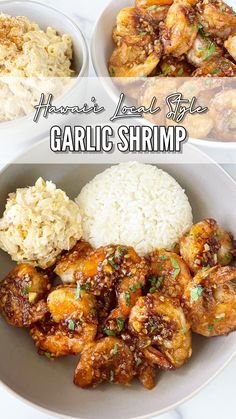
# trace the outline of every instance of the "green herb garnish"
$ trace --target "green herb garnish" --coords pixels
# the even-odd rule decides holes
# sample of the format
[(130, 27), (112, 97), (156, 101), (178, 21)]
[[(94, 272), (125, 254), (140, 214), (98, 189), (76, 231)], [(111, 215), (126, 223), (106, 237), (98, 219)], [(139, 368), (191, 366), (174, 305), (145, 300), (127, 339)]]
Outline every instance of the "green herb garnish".
[(51, 354), (48, 352), (44, 352), (44, 356), (49, 359), (51, 359)]
[(140, 34), (139, 35), (143, 36), (147, 35), (147, 32), (146, 31), (142, 31), (138, 33)]
[(156, 10), (158, 6), (157, 5), (153, 5), (149, 7), (146, 9), (150, 11)]
[(75, 330), (75, 324), (73, 320), (71, 318), (68, 322), (68, 328), (73, 331)]
[(136, 360), (136, 366), (137, 366), (141, 365), (143, 361), (142, 360), (142, 359), (138, 357)]
[(114, 371), (110, 371), (110, 382), (113, 382), (114, 380)]
[(119, 268), (119, 267), (116, 263), (114, 259), (114, 257), (109, 257), (108, 260), (108, 262), (113, 269), (118, 270)]
[(196, 288), (192, 288), (190, 293), (191, 301), (191, 302), (195, 302), (198, 301), (198, 300), (201, 295), (203, 291), (204, 290), (202, 286), (197, 286)]
[(111, 75), (114, 76), (115, 76), (116, 72), (115, 74), (115, 69), (113, 68), (111, 68)]
[(185, 69), (181, 68), (179, 69), (177, 74), (180, 76), (182, 76), (184, 72), (184, 70)]
[(152, 286), (149, 291), (151, 292), (149, 293), (153, 293), (157, 291), (161, 286), (164, 280), (164, 277), (163, 276), (159, 277), (151, 276), (149, 279), (150, 283), (151, 281)]
[(23, 289), (23, 291), (24, 295), (28, 295), (30, 291), (30, 286), (29, 285), (25, 285)]
[(117, 325), (117, 327), (119, 332), (123, 330), (125, 321), (123, 319), (119, 318), (116, 319)]
[(111, 330), (107, 328), (104, 328), (103, 331), (107, 336), (116, 336), (116, 335), (115, 331)]
[(179, 264), (177, 262), (174, 258), (170, 258), (172, 265), (174, 269), (174, 271), (172, 275), (172, 276), (175, 280), (176, 278), (179, 274), (181, 269), (180, 268)]
[(142, 285), (140, 284), (136, 284), (138, 285), (130, 285), (129, 288), (133, 293), (142, 288)]
[(221, 71), (221, 69), (219, 68), (215, 68), (212, 70), (212, 74), (219, 74)]
[(129, 307), (131, 306), (131, 300), (130, 293), (127, 291), (124, 293), (126, 305)]
[(210, 57), (215, 53), (216, 49), (216, 47), (214, 43), (213, 42), (209, 42), (208, 47), (205, 53), (202, 58), (204, 60), (205, 60)]
[(155, 324), (153, 319), (152, 318), (149, 320), (149, 324), (151, 327), (151, 333), (155, 331), (157, 328), (157, 324)]
[(185, 327), (181, 329), (178, 331), (182, 334), (185, 334), (187, 331), (187, 327)]
[(167, 256), (163, 255), (158, 258), (161, 260), (166, 260), (167, 258)]
[(118, 347), (117, 343), (115, 343), (113, 351), (113, 353), (115, 356), (118, 352)]
[(80, 298), (81, 290), (81, 286), (79, 282), (77, 280), (77, 286), (75, 295), (75, 299), (78, 300)]
[(212, 324), (208, 326), (208, 331), (211, 332), (212, 332), (214, 328), (214, 324)]
[(163, 66), (163, 73), (164, 75), (168, 75), (171, 70), (170, 66), (169, 65), (165, 63)]

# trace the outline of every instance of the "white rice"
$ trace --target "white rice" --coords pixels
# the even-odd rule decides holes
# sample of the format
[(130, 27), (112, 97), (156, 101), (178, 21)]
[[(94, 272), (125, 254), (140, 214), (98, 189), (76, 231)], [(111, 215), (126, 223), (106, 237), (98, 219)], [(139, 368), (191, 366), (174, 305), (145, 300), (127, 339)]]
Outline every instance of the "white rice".
[(178, 241), (179, 237), (189, 229), (192, 224), (192, 210), (185, 192), (172, 176), (155, 166), (142, 164), (135, 162), (131, 162), (113, 166), (97, 176), (83, 188), (76, 201), (80, 208), (82, 218), (83, 238), (95, 247), (111, 244), (121, 244), (133, 246), (140, 255), (144, 255), (158, 248), (172, 249), (173, 243)]

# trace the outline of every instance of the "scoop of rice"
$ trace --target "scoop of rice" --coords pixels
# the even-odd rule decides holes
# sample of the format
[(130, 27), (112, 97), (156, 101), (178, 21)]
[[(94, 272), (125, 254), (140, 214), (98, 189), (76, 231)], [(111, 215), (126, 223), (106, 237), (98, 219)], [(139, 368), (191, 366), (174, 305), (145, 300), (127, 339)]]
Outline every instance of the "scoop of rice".
[(157, 248), (171, 249), (174, 243), (178, 241), (179, 237), (189, 229), (192, 224), (192, 210), (185, 192), (172, 176), (154, 166), (133, 162), (113, 166), (97, 176), (83, 188), (76, 200), (80, 208), (82, 218), (83, 238), (88, 241), (95, 247), (111, 244), (123, 244), (133, 246), (141, 257)]
[(62, 251), (71, 249), (81, 237), (82, 233), (80, 212), (77, 204), (68, 198), (64, 191), (59, 189), (51, 182), (46, 182), (40, 177), (33, 187), (17, 189), (16, 193), (9, 194), (5, 211), (1, 220), (0, 218), (0, 247), (9, 253), (14, 261), (21, 262), (27, 262), (38, 267), (45, 268), (51, 266)]

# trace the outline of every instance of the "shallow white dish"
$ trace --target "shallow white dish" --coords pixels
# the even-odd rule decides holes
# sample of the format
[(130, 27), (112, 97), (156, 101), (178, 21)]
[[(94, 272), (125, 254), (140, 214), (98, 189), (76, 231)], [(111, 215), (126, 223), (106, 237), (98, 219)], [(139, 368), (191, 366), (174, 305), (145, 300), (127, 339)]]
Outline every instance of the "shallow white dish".
[[(32, 341), (26, 331), (16, 329), (8, 326), (4, 320), (0, 317), (0, 380), (17, 396), (38, 408), (65, 418), (108, 419), (116, 419), (141, 418), (155, 416), (175, 407), (194, 395), (222, 370), (235, 354), (236, 348), (236, 332), (224, 337), (208, 339), (198, 336), (194, 336), (193, 351), (193, 358), (182, 368), (174, 372), (159, 373), (157, 387), (151, 391), (146, 390), (138, 383), (126, 388), (119, 386), (103, 385), (94, 390), (83, 390), (74, 386), (72, 382), (73, 374), (77, 361), (77, 357), (71, 357), (50, 362), (44, 357), (39, 357)], [(236, 183), (218, 166), (193, 146), (185, 144), (185, 153), (202, 164), (178, 164), (180, 156), (176, 157), (176, 164), (168, 164), (160, 165), (158, 155), (155, 159), (158, 165), (174, 176), (185, 189), (192, 205), (195, 221), (207, 217), (214, 217), (227, 229), (236, 235), (236, 215), (232, 205), (232, 199), (236, 192)], [(42, 175), (47, 179), (53, 180), (73, 198), (77, 195), (82, 186), (108, 165), (94, 164), (34, 165), (16, 164), (6, 167), (0, 174), (0, 213), (2, 213), (8, 193), (19, 187), (33, 184), (38, 177)], [(4, 252), (0, 252), (1, 278), (14, 266), (10, 259)], [(40, 155), (43, 162), (45, 141), (36, 145), (28, 152), (32, 157)], [(135, 156), (138, 161), (148, 162), (147, 156)], [(14, 163), (24, 162), (24, 156)], [(113, 155), (113, 163), (117, 156)]]
[[(111, 0), (98, 19), (95, 26), (91, 43), (91, 56), (96, 75), (101, 78), (101, 82), (108, 93), (114, 102), (118, 103), (119, 92), (113, 83), (108, 71), (108, 62), (114, 48), (114, 43), (112, 39), (112, 30), (116, 23), (116, 18), (118, 13), (122, 8), (129, 7), (134, 7), (135, 0)], [(190, 137), (189, 142), (198, 146), (209, 154), (213, 158), (221, 162), (236, 162), (236, 156), (229, 155), (231, 150), (236, 150), (236, 142), (220, 142), (196, 139)], [(227, 3), (236, 9), (236, 0), (227, 0)], [(147, 125), (151, 124), (146, 120), (141, 118), (138, 122)], [(99, 54), (98, 51), (98, 45), (99, 47)]]
[[(44, 31), (49, 26), (55, 28), (59, 34), (68, 34), (72, 37), (74, 53), (73, 62), (73, 66), (78, 75), (73, 82), (73, 86), (68, 89), (61, 97), (54, 101), (55, 106), (68, 105), (70, 106), (78, 104), (79, 99), (83, 99), (83, 95), (85, 82), (85, 78), (88, 74), (89, 62), (89, 56), (87, 44), (81, 31), (77, 25), (68, 17), (58, 10), (52, 7), (42, 3), (31, 1), (24, 1), (11, 0), (9, 1), (0, 1), (0, 12), (14, 16), (20, 15), (28, 17), (31, 21), (35, 21)], [(33, 115), (31, 114), (15, 120), (0, 123), (0, 138), (12, 144), (17, 144), (30, 142), (43, 139), (53, 125), (64, 125), (70, 121), (70, 115), (50, 115), (48, 119), (41, 118), (37, 124), (33, 122)]]

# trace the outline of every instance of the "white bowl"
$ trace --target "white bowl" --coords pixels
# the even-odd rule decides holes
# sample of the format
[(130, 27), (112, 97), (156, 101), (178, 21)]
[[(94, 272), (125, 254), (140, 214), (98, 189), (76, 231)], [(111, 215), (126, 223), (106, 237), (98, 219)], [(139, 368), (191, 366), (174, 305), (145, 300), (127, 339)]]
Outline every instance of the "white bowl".
[[(208, 339), (195, 335), (193, 343), (193, 355), (189, 362), (182, 368), (174, 372), (167, 372), (159, 373), (157, 387), (150, 391), (143, 388), (139, 383), (135, 383), (128, 387), (106, 385), (102, 385), (92, 390), (83, 390), (73, 385), (72, 380), (74, 371), (77, 361), (77, 357), (69, 357), (51, 362), (45, 357), (38, 356), (36, 349), (27, 332), (8, 326), (4, 320), (0, 317), (0, 381), (17, 396), (40, 409), (64, 418), (109, 419), (121, 419), (150, 417), (161, 414), (185, 401), (206, 385), (212, 378), (216, 376), (233, 357), (236, 350), (236, 332), (227, 336)], [(224, 171), (196, 148), (187, 144), (185, 150), (189, 157), (203, 163), (199, 165), (178, 164), (179, 158), (176, 159), (177, 164), (169, 164), (159, 165), (159, 158), (156, 156), (156, 163), (175, 177), (180, 184), (184, 187), (192, 205), (195, 221), (207, 217), (215, 217), (225, 228), (231, 230), (236, 236), (236, 214), (232, 205), (232, 199), (236, 192), (236, 184)], [(51, 179), (60, 187), (66, 191), (71, 198), (75, 198), (82, 187), (98, 173), (108, 166), (96, 164), (63, 164), (32, 165), (18, 164), (25, 160), (23, 156), (0, 173), (0, 214), (3, 210), (8, 193), (13, 191), (17, 188), (33, 184), (38, 177), (42, 175), (47, 179)], [(7, 254), (0, 252), (1, 278), (14, 266)], [(42, 141), (30, 149), (31, 156), (44, 156), (45, 145)], [(147, 156), (138, 156), (136, 160), (148, 162)], [(120, 156), (119, 161), (128, 157)]]
[[(77, 105), (79, 99), (83, 99), (85, 80), (84, 78), (88, 75), (89, 61), (89, 56), (87, 44), (81, 31), (77, 25), (68, 17), (58, 10), (42, 3), (31, 1), (23, 1), (12, 0), (0, 2), (0, 12), (14, 16), (20, 15), (28, 17), (31, 21), (35, 21), (43, 30), (50, 26), (57, 30), (59, 34), (69, 34), (72, 38), (74, 53), (73, 66), (78, 75), (73, 82), (73, 86), (69, 88), (61, 97), (54, 101), (54, 105), (58, 106), (65, 105)], [(52, 125), (66, 125), (71, 119), (71, 115), (50, 115), (47, 119), (41, 118), (37, 124), (33, 122), (33, 114), (10, 121), (0, 123), (0, 138), (4, 139), (4, 142), (9, 141), (9, 145), (12, 144), (17, 145), (23, 143), (39, 140), (47, 136)]]
[[(108, 93), (114, 102), (118, 103), (119, 92), (112, 81), (112, 79), (109, 75), (108, 68), (108, 63), (114, 47), (114, 43), (112, 39), (112, 31), (116, 23), (116, 19), (117, 15), (122, 8), (129, 7), (134, 7), (135, 0), (111, 0), (98, 19), (95, 26), (91, 42), (91, 56), (96, 75), (101, 78), (101, 82)], [(213, 158), (221, 162), (236, 162), (235, 157), (231, 155), (230, 151), (236, 150), (236, 142), (222, 142), (203, 140), (193, 138), (189, 138), (189, 142), (199, 147), (208, 153)], [(147, 120), (140, 118), (138, 122), (147, 125), (151, 124)], [(227, 3), (236, 8), (236, 0), (228, 0)], [(98, 51), (98, 45), (99, 47), (99, 54)]]

